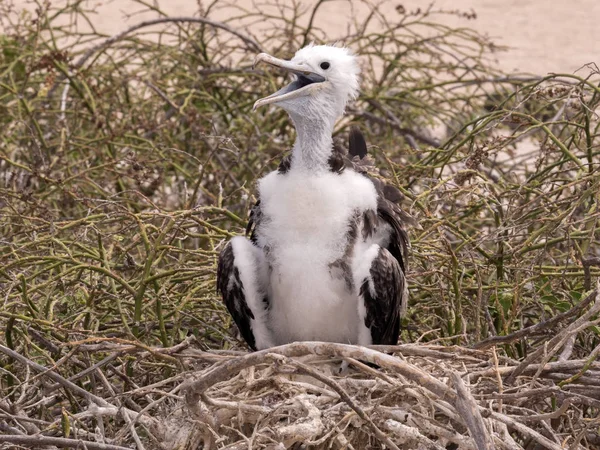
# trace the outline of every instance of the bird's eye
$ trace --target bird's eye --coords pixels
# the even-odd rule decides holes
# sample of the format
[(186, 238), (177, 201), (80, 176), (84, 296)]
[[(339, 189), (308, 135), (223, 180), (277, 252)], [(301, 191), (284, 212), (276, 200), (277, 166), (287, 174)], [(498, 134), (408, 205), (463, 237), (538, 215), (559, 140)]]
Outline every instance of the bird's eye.
[(328, 62), (323, 62), (320, 64), (320, 68), (324, 70), (326, 70), (330, 67), (330, 63)]

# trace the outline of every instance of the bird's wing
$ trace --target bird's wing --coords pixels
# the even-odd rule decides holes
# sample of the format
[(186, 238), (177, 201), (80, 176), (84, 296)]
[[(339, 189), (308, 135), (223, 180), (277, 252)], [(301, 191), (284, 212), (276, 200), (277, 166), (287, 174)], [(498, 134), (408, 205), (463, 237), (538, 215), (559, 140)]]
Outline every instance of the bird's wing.
[(233, 318), (243, 338), (253, 350), (256, 350), (255, 338), (250, 326), (250, 321), (254, 316), (246, 301), (243, 285), (240, 276), (239, 269), (235, 264), (235, 259), (232, 246), (229, 243), (220, 254), (219, 258), (217, 274), (217, 287), (222, 295), (225, 304)]
[(363, 237), (374, 240), (371, 249), (365, 253), (364, 257), (372, 259), (366, 261), (368, 265), (368, 271), (359, 274), (359, 294), (364, 310), (362, 316), (365, 326), (369, 329), (372, 344), (396, 345), (399, 334), (400, 320), (406, 309), (408, 298), (407, 284), (405, 275), (408, 268), (407, 256), (409, 245), (408, 235), (404, 229), (399, 207), (380, 195), (378, 199), (377, 215), (368, 212), (363, 215)]
[(217, 288), (222, 295), (225, 304), (233, 318), (242, 336), (250, 348), (255, 350), (273, 346), (267, 322), (267, 316), (269, 304), (265, 286), (266, 272), (266, 264), (261, 250), (245, 237), (237, 236), (230, 241), (220, 254), (218, 263), (217, 276)]
[(377, 216), (380, 223), (389, 227), (389, 233), (385, 247), (398, 262), (404, 275), (408, 269), (408, 251), (410, 244), (407, 232), (404, 228), (404, 224), (411, 223), (415, 220), (407, 214), (396, 204), (388, 200), (379, 192), (377, 211)]
[[(365, 309), (365, 324), (370, 330), (373, 344), (396, 344), (399, 334), (400, 318), (405, 311), (408, 301), (407, 283), (405, 275), (408, 269), (408, 250), (410, 246), (409, 239), (404, 227), (408, 225), (418, 226), (415, 220), (398, 206), (404, 197), (400, 190), (382, 179), (373, 162), (368, 156), (365, 139), (358, 128), (351, 127), (348, 144), (348, 154), (341, 153), (344, 157), (344, 166), (364, 175), (371, 180), (378, 194), (377, 211), (376, 218), (372, 212), (365, 213), (363, 220), (363, 234), (369, 237), (380, 236), (380, 242), (375, 242), (380, 246), (376, 256), (372, 259), (369, 271), (360, 282), (360, 293)], [(384, 233), (378, 232), (385, 229)]]
[(364, 324), (370, 332), (372, 344), (396, 345), (398, 339), (400, 323), (400, 312), (405, 299), (406, 281), (400, 265), (394, 256), (385, 248), (376, 246), (378, 251), (371, 262), (370, 269), (360, 285), (359, 295), (364, 306)]

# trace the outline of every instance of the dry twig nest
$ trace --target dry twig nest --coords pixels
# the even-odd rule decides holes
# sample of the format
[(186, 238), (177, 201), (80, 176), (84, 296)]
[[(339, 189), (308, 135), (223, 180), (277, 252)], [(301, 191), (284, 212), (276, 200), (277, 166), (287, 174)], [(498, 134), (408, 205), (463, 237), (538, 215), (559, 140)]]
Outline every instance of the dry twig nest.
[[(419, 344), (365, 347), (321, 342), (298, 342), (252, 353), (233, 351), (203, 351), (192, 347), (193, 337), (172, 348), (149, 348), (138, 343), (111, 339), (74, 343), (78, 352), (102, 352), (110, 355), (84, 373), (95, 369), (103, 383), (91, 392), (62, 377), (57, 367), (45, 367), (0, 344), (0, 351), (25, 368), (21, 392), (55, 392), (59, 388), (78, 401), (80, 413), (56, 412), (54, 422), (34, 417), (52, 417), (52, 406), (61, 396), (44, 394), (41, 400), (24, 408), (19, 406), (28, 396), (0, 399), (3, 433), (0, 437), (0, 448), (14, 448), (14, 444), (37, 448), (78, 447), (94, 450), (199, 449), (467, 449), (600, 449), (600, 405), (600, 345), (583, 359), (571, 359), (574, 339), (581, 331), (599, 324), (600, 302), (595, 290), (576, 307), (549, 320), (509, 335), (490, 338), (473, 348)], [(118, 383), (126, 374), (112, 375), (100, 367), (117, 358), (134, 355), (138, 364), (178, 368), (178, 374), (162, 380), (126, 379), (135, 388), (125, 392)], [(567, 320), (572, 321), (520, 362), (497, 354), (496, 345), (551, 329)], [(62, 421), (63, 436), (56, 433)]]
[[(249, 354), (184, 351), (180, 356), (213, 362), (210, 366), (194, 374), (184, 385), (187, 408), (191, 414), (187, 420), (196, 424), (191, 434), (177, 436), (178, 445), (185, 443), (186, 448), (223, 449), (265, 448), (274, 450), (292, 448), (375, 449), (568, 449), (600, 448), (600, 363), (595, 360), (600, 350), (600, 345), (585, 359), (570, 360), (574, 340), (579, 332), (599, 323), (600, 301), (596, 290), (576, 307), (547, 321), (508, 336), (492, 338), (479, 344), (477, 349), (411, 344), (367, 348), (341, 344), (313, 342), (295, 343)], [(533, 335), (543, 329), (554, 329), (565, 319), (572, 322), (521, 361), (499, 356), (494, 345)]]
[[(589, 414), (600, 409), (600, 363), (587, 360), (522, 365), (510, 359), (496, 356), (495, 350), (481, 351), (464, 348), (408, 344), (390, 347), (367, 348), (341, 344), (307, 342), (291, 344), (251, 354), (225, 356), (187, 382), (185, 388), (187, 405), (192, 415), (187, 419), (199, 425), (193, 434), (186, 436), (187, 448), (268, 449), (304, 448), (365, 449), (373, 448), (410, 449), (454, 449), (589, 448), (600, 443), (596, 433), (600, 423)], [(337, 374), (341, 360), (349, 364), (346, 375)], [(560, 388), (558, 382), (579, 377)]]

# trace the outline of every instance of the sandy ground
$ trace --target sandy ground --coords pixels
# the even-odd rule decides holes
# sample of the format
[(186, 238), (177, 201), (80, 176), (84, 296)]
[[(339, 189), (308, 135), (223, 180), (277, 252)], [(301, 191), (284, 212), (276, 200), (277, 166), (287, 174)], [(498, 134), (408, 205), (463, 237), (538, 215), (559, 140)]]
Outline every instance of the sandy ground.
[[(600, 66), (600, 0), (436, 0), (435, 7), (449, 10), (476, 11), (477, 20), (458, 19), (452, 16), (442, 16), (442, 20), (450, 25), (470, 27), (493, 38), (497, 44), (508, 46), (509, 50), (498, 55), (498, 64), (501, 69), (511, 72), (530, 72), (535, 74), (574, 72), (586, 63), (597, 62)], [(97, 29), (108, 34), (115, 34), (130, 25), (153, 16), (148, 14), (126, 17), (140, 8), (128, 0), (109, 0), (104, 2), (89, 0), (86, 4), (98, 12), (94, 22)], [(350, 0), (333, 0), (323, 4), (321, 8), (326, 21), (319, 24), (333, 37), (340, 33), (347, 22), (349, 11), (348, 4)], [(158, 6), (170, 15), (193, 15), (198, 9), (198, 2), (194, 0), (153, 0)], [(390, 1), (382, 7), (389, 12), (390, 18), (396, 15), (395, 6), (401, 3), (407, 10), (426, 7), (430, 1)], [(26, 6), (29, 0), (12, 0), (17, 7)], [(239, 0), (238, 4), (251, 7), (252, 0)], [(314, 4), (316, 0), (297, 0), (304, 5)], [(66, 0), (53, 0), (53, 4), (57, 5)]]

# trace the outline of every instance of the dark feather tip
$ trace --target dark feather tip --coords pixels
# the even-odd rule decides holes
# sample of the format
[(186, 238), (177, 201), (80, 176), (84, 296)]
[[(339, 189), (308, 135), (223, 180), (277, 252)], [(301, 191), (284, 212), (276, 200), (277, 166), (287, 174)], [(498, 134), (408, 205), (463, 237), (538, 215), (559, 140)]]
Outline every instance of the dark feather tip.
[(353, 126), (350, 131), (349, 140), (349, 153), (352, 157), (357, 156), (362, 160), (367, 154), (367, 147), (365, 139), (362, 133), (357, 127)]

